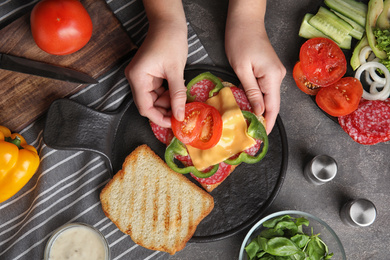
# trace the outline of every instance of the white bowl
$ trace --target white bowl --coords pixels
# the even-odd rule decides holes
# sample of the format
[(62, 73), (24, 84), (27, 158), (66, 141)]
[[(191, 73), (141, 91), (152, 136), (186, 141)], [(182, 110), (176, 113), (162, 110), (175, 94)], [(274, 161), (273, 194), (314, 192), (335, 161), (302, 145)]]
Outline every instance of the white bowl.
[(284, 211), (280, 211), (269, 215), (265, 217), (256, 223), (249, 231), (245, 237), (241, 246), (239, 254), (239, 260), (249, 260), (245, 248), (254, 238), (258, 236), (262, 229), (264, 229), (262, 224), (266, 221), (277, 217), (285, 215), (289, 215), (295, 218), (301, 217), (305, 217), (309, 222), (309, 227), (304, 226), (303, 231), (310, 236), (311, 232), (311, 228), (313, 228), (313, 233), (316, 234), (320, 233), (319, 237), (321, 238), (328, 247), (329, 253), (333, 253), (333, 257), (331, 259), (339, 260), (340, 259), (346, 260), (345, 251), (342, 244), (340, 240), (336, 234), (330, 226), (320, 219), (308, 213), (292, 210), (288, 210)]

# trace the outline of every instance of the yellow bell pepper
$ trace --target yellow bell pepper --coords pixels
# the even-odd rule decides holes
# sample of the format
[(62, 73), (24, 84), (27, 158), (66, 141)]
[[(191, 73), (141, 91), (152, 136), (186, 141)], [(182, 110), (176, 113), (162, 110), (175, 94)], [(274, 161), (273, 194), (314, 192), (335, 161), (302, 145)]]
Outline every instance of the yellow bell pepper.
[(13, 196), (21, 189), (22, 189), (35, 173), (40, 163), (40, 159), (36, 149), (32, 146), (27, 144), (24, 138), (19, 133), (13, 133), (7, 128), (0, 125), (0, 203), (5, 201)]

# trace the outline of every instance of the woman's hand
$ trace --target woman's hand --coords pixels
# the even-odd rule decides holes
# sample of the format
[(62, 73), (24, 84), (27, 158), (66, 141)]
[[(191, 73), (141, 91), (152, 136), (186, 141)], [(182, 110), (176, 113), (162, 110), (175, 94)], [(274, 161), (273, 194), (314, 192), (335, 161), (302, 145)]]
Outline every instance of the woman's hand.
[(280, 109), (280, 85), (286, 73), (286, 70), (274, 50), (268, 38), (264, 25), (265, 5), (266, 1), (253, 0), (233, 0), (229, 2), (229, 9), (226, 27), (225, 42), (226, 53), (229, 61), (240, 81), (253, 108), (256, 115), (265, 115), (267, 133), (270, 133), (274, 125)]
[[(186, 101), (186, 88), (184, 84), (184, 68), (186, 64), (188, 51), (187, 32), (187, 26), (181, 1), (171, 0), (170, 4), (165, 1), (152, 1), (152, 3), (144, 2), (145, 7), (149, 21), (149, 29), (145, 40), (130, 63), (126, 68), (125, 73), (130, 85), (135, 103), (141, 115), (147, 117), (155, 123), (163, 127), (170, 127), (171, 123), (170, 118), (172, 113), (181, 122), (184, 117), (184, 109)], [(164, 78), (167, 82), (170, 90), (166, 90), (162, 85)]]

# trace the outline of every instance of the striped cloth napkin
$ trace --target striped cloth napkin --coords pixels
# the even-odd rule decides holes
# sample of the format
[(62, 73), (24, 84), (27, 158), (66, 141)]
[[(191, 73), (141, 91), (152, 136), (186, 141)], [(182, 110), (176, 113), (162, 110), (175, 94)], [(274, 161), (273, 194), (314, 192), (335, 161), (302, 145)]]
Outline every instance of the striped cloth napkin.
[[(111, 259), (169, 259), (168, 253), (149, 250), (135, 244), (128, 235), (123, 234), (103, 213), (99, 199), (99, 192), (109, 180), (109, 174), (103, 158), (99, 155), (91, 152), (79, 151), (56, 150), (47, 147), (43, 141), (42, 135), (46, 118), (42, 117), (20, 132), (30, 144), (36, 147), (40, 155), (41, 163), (38, 171), (23, 189), (10, 199), (0, 204), (0, 259), (42, 259), (46, 243), (55, 229), (64, 224), (71, 222), (81, 222), (89, 224), (100, 230), (107, 239), (111, 249)], [(124, 69), (131, 59), (117, 65), (110, 71), (98, 79), (99, 83), (88, 86), (69, 98), (92, 108), (102, 111), (113, 111), (120, 105), (125, 96), (130, 93), (130, 88), (124, 74)], [(107, 3), (127, 31), (134, 43), (140, 45), (145, 38), (148, 28), (148, 21), (141, 0), (107, 0)], [(31, 10), (37, 0), (30, 1), (24, 0), (2, 0), (0, 4), (0, 29), (14, 19)], [(189, 51), (187, 64), (214, 64), (188, 22), (188, 37)]]

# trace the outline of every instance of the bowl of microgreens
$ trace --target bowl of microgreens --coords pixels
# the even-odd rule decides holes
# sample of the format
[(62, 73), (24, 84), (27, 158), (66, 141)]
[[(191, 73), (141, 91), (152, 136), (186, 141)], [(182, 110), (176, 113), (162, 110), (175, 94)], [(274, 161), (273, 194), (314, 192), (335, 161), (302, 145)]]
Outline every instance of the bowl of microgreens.
[(246, 235), (240, 249), (239, 260), (257, 260), (290, 259), (302, 260), (306, 259), (315, 260), (339, 259), (346, 260), (345, 252), (341, 241), (331, 227), (322, 220), (308, 213), (292, 210), (281, 211), (268, 215), (255, 224)]

